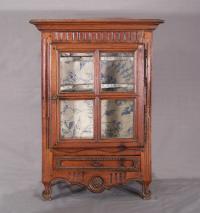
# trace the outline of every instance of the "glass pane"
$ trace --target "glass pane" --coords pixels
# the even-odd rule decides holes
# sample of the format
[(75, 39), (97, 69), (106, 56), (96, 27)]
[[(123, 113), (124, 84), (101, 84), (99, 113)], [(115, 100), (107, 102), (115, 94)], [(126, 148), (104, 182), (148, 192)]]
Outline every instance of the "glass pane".
[(134, 128), (133, 123), (134, 118), (133, 114), (135, 109), (134, 101), (130, 100), (102, 100), (101, 103), (101, 137), (106, 138), (133, 138), (134, 136)]
[(93, 138), (93, 101), (91, 100), (61, 100), (60, 103), (60, 116), (61, 136), (63, 138)]
[(60, 56), (60, 91), (62, 92), (83, 91), (89, 91), (93, 90), (94, 74), (94, 72), (93, 53), (61, 53)]
[(101, 89), (104, 91), (129, 91), (134, 89), (134, 53), (101, 53), (100, 57), (101, 77)]

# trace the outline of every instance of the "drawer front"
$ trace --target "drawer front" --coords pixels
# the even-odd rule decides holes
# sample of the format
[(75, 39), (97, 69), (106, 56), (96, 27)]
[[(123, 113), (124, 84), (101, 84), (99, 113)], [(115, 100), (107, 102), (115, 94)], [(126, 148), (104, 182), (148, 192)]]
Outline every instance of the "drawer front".
[(55, 156), (54, 161), (54, 165), (56, 169), (81, 169), (86, 170), (91, 169), (95, 169), (102, 170), (100, 169), (107, 170), (114, 170), (127, 171), (131, 171), (140, 172), (141, 170), (141, 160), (140, 156), (127, 156), (129, 157), (121, 156), (102, 156), (96, 157), (98, 156), (83, 157), (59, 156)]

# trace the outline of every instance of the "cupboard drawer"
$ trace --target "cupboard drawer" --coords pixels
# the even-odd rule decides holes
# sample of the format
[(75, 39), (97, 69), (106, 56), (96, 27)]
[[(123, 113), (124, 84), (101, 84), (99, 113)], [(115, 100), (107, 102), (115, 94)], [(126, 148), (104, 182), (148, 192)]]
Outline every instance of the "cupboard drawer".
[(95, 169), (102, 170), (100, 169), (107, 170), (114, 170), (127, 171), (131, 171), (140, 172), (141, 170), (141, 157), (139, 156), (126, 156), (128, 157), (122, 156), (99, 156), (82, 157), (60, 156), (56, 156), (54, 159), (54, 165), (56, 169), (81, 169), (85, 170), (90, 169)]

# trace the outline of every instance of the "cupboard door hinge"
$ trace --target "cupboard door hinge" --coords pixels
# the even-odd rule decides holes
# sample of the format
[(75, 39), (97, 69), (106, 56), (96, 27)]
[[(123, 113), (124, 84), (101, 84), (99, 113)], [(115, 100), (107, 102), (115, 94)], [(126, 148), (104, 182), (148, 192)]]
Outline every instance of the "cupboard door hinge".
[(56, 95), (49, 97), (49, 100), (57, 100), (58, 96)]
[(144, 105), (146, 105), (147, 99), (147, 93), (148, 81), (146, 76), (144, 74)]
[(148, 80), (147, 76), (148, 64), (148, 49), (144, 49), (144, 105), (146, 105), (147, 98), (147, 94)]
[(148, 63), (147, 59), (148, 61), (148, 51), (146, 48), (144, 51), (144, 85), (146, 89), (147, 87), (147, 72), (148, 66), (147, 68)]
[(148, 49), (144, 49), (144, 144), (146, 144), (147, 140), (147, 104), (146, 106), (147, 102), (147, 93), (148, 81), (147, 77), (148, 63)]
[(146, 60), (148, 56), (148, 50), (146, 49), (144, 49), (144, 56)]
[(147, 88), (147, 78), (148, 77), (144, 76), (144, 87)]
[(144, 109), (144, 143), (148, 142), (147, 141), (147, 108), (145, 104)]

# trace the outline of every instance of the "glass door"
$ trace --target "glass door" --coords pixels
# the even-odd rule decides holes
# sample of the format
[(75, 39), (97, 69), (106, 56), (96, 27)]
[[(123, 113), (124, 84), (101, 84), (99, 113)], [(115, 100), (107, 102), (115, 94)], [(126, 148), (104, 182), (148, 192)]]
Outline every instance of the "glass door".
[[(135, 58), (133, 50), (132, 52), (100, 52), (100, 73), (101, 87), (100, 94), (110, 93), (110, 98), (104, 99), (103, 97), (101, 100), (101, 123), (101, 139), (128, 138), (135, 138), (135, 121), (136, 111), (135, 101), (133, 98), (129, 99), (122, 97), (127, 95), (127, 92), (135, 92), (135, 68), (134, 66)], [(116, 96), (120, 94), (120, 98)]]
[[(59, 93), (68, 93), (70, 92), (76, 95), (82, 92), (86, 92), (94, 94), (94, 53), (87, 53), (61, 52), (59, 55), (59, 67), (58, 74), (60, 74), (59, 79)], [(90, 99), (91, 100), (79, 99), (73, 100), (67, 99), (69, 100), (60, 100), (60, 139), (90, 139), (94, 138), (94, 100)]]
[(80, 46), (76, 48), (76, 44), (71, 45), (72, 49), (63, 44), (57, 44), (52, 47), (50, 74), (50, 96), (49, 100), (50, 112), (50, 137), (51, 145), (56, 146), (78, 146), (95, 145), (95, 144), (115, 146), (124, 143), (127, 145), (134, 146), (143, 143), (144, 115), (144, 94), (143, 90), (144, 74), (144, 52), (143, 45), (123, 46), (123, 44), (119, 44), (114, 47), (108, 48), (104, 45), (92, 45), (88, 44), (86, 48), (80, 48)]

